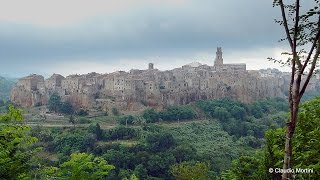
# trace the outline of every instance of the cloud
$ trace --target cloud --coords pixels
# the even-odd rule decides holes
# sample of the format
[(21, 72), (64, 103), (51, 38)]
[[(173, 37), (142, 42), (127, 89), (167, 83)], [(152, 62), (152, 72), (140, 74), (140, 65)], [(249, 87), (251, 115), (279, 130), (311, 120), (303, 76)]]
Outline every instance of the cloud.
[[(191, 62), (198, 62), (212, 66), (214, 62), (215, 54), (213, 50), (211, 53), (205, 52), (199, 52), (184, 57), (178, 56), (171, 56), (167, 57), (163, 56), (155, 57), (148, 57), (141, 59), (136, 59), (132, 58), (126, 59), (122, 58), (116, 59), (79, 59), (75, 62), (71, 60), (66, 59), (62, 62), (52, 60), (45, 63), (47, 64), (37, 64), (32, 67), (33, 71), (32, 72), (44, 75), (48, 77), (54, 73), (58, 73), (66, 76), (72, 74), (84, 74), (92, 72), (102, 73), (101, 74), (114, 72), (115, 71), (128, 71), (131, 69), (147, 69), (148, 63), (153, 62), (158, 70), (169, 70), (180, 67)], [(281, 58), (280, 54), (284, 51), (284, 49), (278, 48), (268, 48), (266, 49), (247, 49), (247, 51), (235, 51), (232, 49), (223, 49), (223, 53), (224, 63), (246, 63), (248, 71), (249, 70), (271, 68), (277, 68), (283, 71), (288, 71), (291, 69), (287, 67), (281, 67), (279, 64), (267, 61), (267, 57)], [(23, 72), (20, 69), (18, 71)]]
[(169, 6), (177, 6), (182, 4), (186, 2), (185, 0), (105, 0), (67, 0), (69, 1), (61, 0), (50, 1), (48, 0), (31, 0), (25, 1), (13, 0), (1, 2), (0, 11), (0, 21), (4, 21), (17, 23), (30, 24), (44, 26), (62, 26), (76, 23), (96, 16), (107, 15), (109, 16), (121, 14), (130, 11), (140, 9), (140, 7)]
[(281, 28), (274, 24), (273, 19), (276, 14), (271, 2), (246, 0), (239, 1), (229, 0), (204, 0), (200, 1), (188, 0), (112, 0), (105, 1), (95, 0), (90, 1), (76, 0), (63, 1), (59, 0), (54, 1), (32, 0), (20, 2), (13, 0), (4, 2), (0, 8), (0, 61), (2, 65), (0, 71), (8, 72), (8, 67), (17, 69), (16, 74), (24, 74), (33, 72), (60, 71), (66, 73), (69, 67), (70, 72), (86, 72), (92, 70), (102, 71), (102, 67), (108, 71), (113, 69), (108, 66), (123, 68), (120, 62), (141, 68), (150, 60), (162, 68), (184, 65), (193, 59), (201, 59), (205, 61), (204, 55), (214, 56), (216, 46), (222, 46), (230, 54), (238, 54), (237, 58), (230, 59), (243, 59), (248, 54), (253, 58), (263, 60), (274, 52), (273, 47), (282, 47), (276, 41), (282, 36)]

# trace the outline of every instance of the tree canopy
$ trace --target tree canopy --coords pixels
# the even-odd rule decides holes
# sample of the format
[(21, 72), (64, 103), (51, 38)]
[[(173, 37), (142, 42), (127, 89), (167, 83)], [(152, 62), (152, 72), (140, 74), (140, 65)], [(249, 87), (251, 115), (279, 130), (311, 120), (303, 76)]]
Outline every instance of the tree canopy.
[(37, 138), (30, 136), (29, 132), (31, 128), (25, 125), (24, 126), (22, 117), (21, 110), (17, 109), (10, 105), (8, 113), (7, 113), (0, 117), (0, 175), (0, 179), (24, 179), (29, 177), (30, 165), (31, 167), (30, 161), (33, 156), (37, 150), (31, 146), (33, 143), (37, 142)]

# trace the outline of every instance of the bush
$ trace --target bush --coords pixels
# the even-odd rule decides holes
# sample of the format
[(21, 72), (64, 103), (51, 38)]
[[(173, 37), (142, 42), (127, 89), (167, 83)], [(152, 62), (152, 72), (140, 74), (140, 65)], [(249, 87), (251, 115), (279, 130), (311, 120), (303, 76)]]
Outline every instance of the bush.
[(103, 129), (102, 130), (99, 123), (95, 123), (97, 124), (90, 124), (90, 126), (88, 128), (88, 133), (90, 133), (94, 134), (97, 140), (101, 140), (105, 139), (105, 133)]
[(118, 119), (119, 124), (122, 125), (133, 125), (134, 123), (135, 118), (131, 115), (127, 115), (129, 116), (123, 116), (119, 118)]
[(61, 98), (57, 93), (53, 93), (50, 97), (48, 104), (48, 106), (49, 110), (54, 112), (58, 112), (62, 102), (61, 103)]
[(89, 110), (80, 109), (77, 114), (79, 116), (87, 116), (89, 114), (88, 111)]
[(123, 127), (121, 127), (123, 126), (112, 129), (108, 131), (107, 131), (106, 135), (106, 139), (109, 140), (126, 140), (131, 139), (137, 137), (138, 134), (135, 129)]
[(82, 117), (78, 119), (78, 123), (81, 124), (87, 124), (91, 122), (88, 118), (87, 118)]
[(145, 120), (146, 118), (146, 122), (149, 123), (153, 123), (158, 121), (159, 120), (159, 116), (158, 112), (155, 111), (155, 109), (146, 109), (143, 113), (142, 115)]
[(173, 165), (171, 168), (171, 172), (174, 177), (178, 180), (189, 179), (200, 179), (204, 180), (206, 179), (210, 179), (209, 174), (209, 165), (205, 163), (201, 162), (192, 163), (190, 162), (184, 162), (182, 163)]
[(59, 112), (61, 112), (61, 113), (70, 115), (74, 113), (74, 109), (71, 103), (69, 102), (63, 102), (59, 108)]
[(118, 109), (114, 107), (113, 106), (112, 111), (113, 115), (117, 116), (121, 114), (120, 113)]
[(85, 133), (81, 132), (76, 132), (72, 133), (62, 133), (58, 135), (54, 138), (53, 144), (55, 148), (55, 151), (61, 153), (65, 154), (69, 154), (73, 152), (82, 151), (87, 151), (88, 149), (92, 149), (95, 142), (95, 139), (92, 134)]
[(172, 135), (168, 133), (155, 133), (151, 134), (146, 137), (146, 141), (150, 150), (153, 152), (156, 152), (165, 151), (171, 148), (175, 147), (176, 143), (176, 142)]
[(50, 111), (52, 111), (56, 113), (61, 113), (70, 115), (74, 113), (74, 108), (70, 102), (63, 102), (62, 103), (61, 98), (57, 93), (53, 93), (50, 97), (48, 104), (48, 107)]
[(165, 121), (172, 121), (181, 120), (192, 119), (196, 117), (196, 113), (195, 112), (191, 107), (181, 106), (182, 107), (176, 106), (172, 106), (163, 111), (159, 113), (160, 118)]

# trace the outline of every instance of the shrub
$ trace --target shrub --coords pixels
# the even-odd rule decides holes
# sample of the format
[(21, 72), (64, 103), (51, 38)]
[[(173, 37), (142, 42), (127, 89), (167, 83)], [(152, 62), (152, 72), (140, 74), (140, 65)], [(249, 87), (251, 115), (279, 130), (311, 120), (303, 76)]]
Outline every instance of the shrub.
[(149, 123), (153, 123), (158, 121), (159, 120), (159, 116), (158, 112), (157, 112), (153, 109), (146, 109), (143, 113), (142, 115), (145, 120), (146, 118), (146, 122)]
[(117, 116), (121, 114), (120, 113), (118, 109), (114, 107), (113, 106), (112, 111), (113, 115)]
[(119, 118), (118, 119), (119, 124), (122, 125), (130, 125), (134, 124), (134, 122), (135, 118), (131, 115), (127, 115), (129, 116), (123, 116)]
[(81, 116), (78, 120), (78, 123), (81, 124), (87, 124), (91, 122), (88, 118), (82, 117)]
[(89, 110), (81, 109), (80, 109), (77, 114), (79, 116), (87, 116), (89, 114), (88, 111)]

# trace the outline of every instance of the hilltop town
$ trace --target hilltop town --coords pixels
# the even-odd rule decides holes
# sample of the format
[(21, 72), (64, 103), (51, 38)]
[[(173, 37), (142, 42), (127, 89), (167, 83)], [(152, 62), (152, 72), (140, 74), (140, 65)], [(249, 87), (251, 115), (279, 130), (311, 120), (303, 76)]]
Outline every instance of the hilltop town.
[[(43, 76), (34, 74), (20, 79), (11, 92), (11, 101), (15, 104), (25, 107), (29, 107), (41, 105), (46, 105), (50, 96), (54, 93), (59, 94), (64, 101), (68, 101), (73, 104), (75, 108), (84, 108), (88, 109), (95, 108), (104, 111), (110, 111), (114, 106), (120, 110), (138, 110), (145, 107), (163, 108), (172, 105), (176, 105), (187, 104), (198, 100), (213, 99), (228, 97), (239, 100), (243, 102), (251, 102), (255, 100), (270, 97), (284, 97), (287, 90), (289, 79), (289, 74), (281, 72), (275, 69), (259, 70), (246, 70), (246, 64), (223, 64), (222, 48), (218, 47), (213, 65), (203, 65), (199, 63), (193, 63), (177, 68), (171, 70), (161, 71), (155, 68), (153, 63), (149, 63), (148, 69), (144, 70), (133, 69), (128, 72), (120, 71), (107, 74), (90, 73), (83, 75), (72, 75), (65, 77), (58, 74), (54, 74), (49, 78), (45, 80)], [(316, 85), (316, 81), (312, 81), (309, 86), (309, 89), (314, 89)]]

